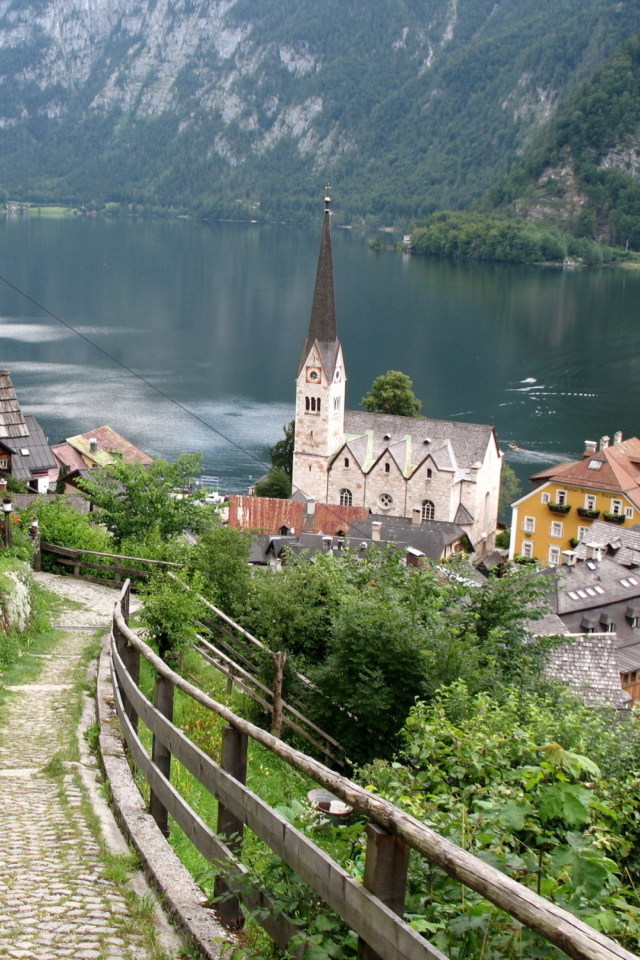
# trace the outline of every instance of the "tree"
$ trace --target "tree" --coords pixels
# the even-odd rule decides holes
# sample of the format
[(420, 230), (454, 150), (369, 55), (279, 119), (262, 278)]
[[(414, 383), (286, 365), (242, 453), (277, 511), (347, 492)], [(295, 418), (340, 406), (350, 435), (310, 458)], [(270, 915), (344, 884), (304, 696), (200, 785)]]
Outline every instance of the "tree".
[(273, 469), (281, 469), (290, 477), (292, 477), (293, 467), (293, 459), (295, 439), (295, 420), (293, 420), (283, 426), (284, 438), (278, 441), (273, 445), (268, 447), (268, 451), (270, 456)]
[(373, 383), (371, 390), (361, 401), (361, 405), (369, 412), (373, 412), (411, 417), (417, 416), (422, 406), (422, 402), (416, 397), (412, 389), (412, 380), (405, 374), (398, 371), (390, 370), (385, 374), (378, 377)]
[(255, 489), (257, 497), (266, 497), (286, 499), (290, 496), (292, 487), (291, 478), (283, 468), (278, 467), (271, 470), (264, 479), (260, 480), (256, 485)]
[(142, 538), (154, 532), (162, 538), (170, 538), (187, 530), (201, 531), (211, 525), (212, 509), (201, 506), (198, 492), (188, 492), (190, 481), (200, 470), (201, 454), (181, 454), (174, 463), (159, 459), (147, 465), (118, 460), (106, 469), (91, 471), (91, 475), (78, 483), (90, 496), (93, 503), (100, 511), (100, 520), (113, 534), (116, 545), (126, 538)]
[(512, 502), (516, 500), (521, 492), (521, 484), (513, 468), (503, 461), (502, 468), (499, 501), (499, 516), (504, 518), (509, 516), (509, 508)]

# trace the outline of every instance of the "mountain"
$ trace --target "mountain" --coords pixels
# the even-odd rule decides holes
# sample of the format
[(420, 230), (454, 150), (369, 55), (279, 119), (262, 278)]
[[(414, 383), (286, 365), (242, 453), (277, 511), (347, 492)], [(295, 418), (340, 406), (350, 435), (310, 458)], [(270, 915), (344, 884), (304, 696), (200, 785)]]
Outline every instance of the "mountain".
[(619, 47), (611, 59), (590, 78), (578, 87), (560, 106), (555, 117), (520, 163), (488, 193), (488, 205), (503, 211), (508, 210), (529, 221), (553, 222), (574, 234), (640, 250), (640, 76), (640, 36), (636, 35)]
[(163, 206), (209, 216), (293, 218), (314, 212), (327, 177), (336, 191), (338, 214), (344, 223), (366, 214), (380, 220), (423, 216), (440, 206), (459, 207), (482, 195), (528, 146), (564, 97), (611, 56), (618, 45), (640, 28), (640, 0), (434, 0), (0, 0), (0, 198), (98, 205), (107, 202)]

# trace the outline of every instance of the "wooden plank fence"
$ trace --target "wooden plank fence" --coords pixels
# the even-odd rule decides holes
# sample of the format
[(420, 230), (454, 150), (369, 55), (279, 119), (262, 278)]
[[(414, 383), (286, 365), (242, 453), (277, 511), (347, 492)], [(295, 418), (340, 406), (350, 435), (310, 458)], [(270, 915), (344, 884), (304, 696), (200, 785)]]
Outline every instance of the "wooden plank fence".
[[(56, 561), (67, 568), (69, 573), (77, 579), (108, 586), (121, 585), (124, 577), (130, 578), (145, 579), (152, 575), (153, 568), (181, 568), (181, 564), (170, 562), (118, 555), (96, 551), (67, 548), (45, 543), (39, 543), (39, 553), (48, 553), (54, 556)], [(113, 573), (113, 578), (80, 575), (81, 569), (90, 569)], [(123, 566), (123, 561), (148, 564), (152, 567), (151, 571)], [(86, 556), (103, 557), (113, 560), (113, 564), (105, 563), (97, 563), (82, 559)]]
[[(443, 954), (402, 920), (408, 850), (413, 849), (461, 883), (470, 887), (576, 960), (637, 960), (632, 954), (574, 916), (444, 838), (408, 814), (232, 712), (169, 668), (127, 625), (129, 586), (126, 582), (114, 610), (111, 653), (114, 697), (126, 743), (136, 764), (149, 783), (161, 811), (160, 824), (165, 824), (168, 812), (209, 862), (225, 865), (223, 882), (235, 896), (222, 907), (228, 922), (235, 926), (242, 921), (237, 897), (247, 905), (267, 908), (267, 918), (258, 920), (277, 944), (284, 948), (297, 929), (286, 916), (269, 913), (269, 895), (247, 882), (247, 872), (240, 861), (242, 829), (246, 826), (305, 881), (360, 936), (359, 960), (446, 960)], [(246, 754), (249, 737), (259, 743), (369, 818), (364, 885), (360, 884), (325, 853), (246, 787)], [(153, 706), (138, 688), (140, 656), (146, 660), (161, 679), (226, 720), (221, 764), (215, 763), (172, 723), (168, 698)], [(170, 783), (170, 765), (154, 763), (137, 735), (138, 716), (153, 733), (154, 747), (160, 742), (168, 758), (176, 757), (219, 802), (218, 828), (216, 833), (195, 813)]]

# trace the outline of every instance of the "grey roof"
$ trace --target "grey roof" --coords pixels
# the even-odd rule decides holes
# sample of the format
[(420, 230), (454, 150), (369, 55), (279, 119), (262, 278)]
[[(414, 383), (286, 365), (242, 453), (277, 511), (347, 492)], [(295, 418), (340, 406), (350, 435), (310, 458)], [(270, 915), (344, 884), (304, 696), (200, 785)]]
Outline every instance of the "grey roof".
[(573, 639), (554, 648), (551, 652), (547, 670), (548, 674), (564, 682), (587, 703), (594, 706), (625, 707), (631, 698), (621, 687), (620, 674), (616, 652), (616, 639), (614, 634), (587, 634)]
[(606, 547), (608, 555), (615, 559), (615, 562), (621, 565), (630, 567), (640, 565), (640, 529), (636, 526), (629, 528), (612, 524), (604, 521), (596, 520), (591, 525), (587, 536), (576, 548), (577, 559), (585, 559), (590, 555), (588, 545)]
[(616, 652), (617, 659), (620, 672), (624, 673), (640, 669), (640, 638), (630, 643), (627, 643), (617, 647)]
[(564, 565), (556, 568), (558, 579), (555, 607), (556, 611), (560, 616), (592, 609), (597, 609), (619, 603), (627, 604), (640, 596), (640, 571), (637, 575), (624, 569), (613, 559), (606, 557), (600, 561), (582, 561), (572, 566)]
[[(12, 449), (11, 472), (15, 478), (29, 480), (34, 474), (45, 473), (52, 469), (56, 469), (57, 463), (41, 427), (33, 415), (25, 415), (24, 420), (29, 435), (12, 439), (10, 443), (4, 440), (4, 444)], [(23, 450), (28, 452), (23, 455)]]
[(460, 502), (454, 520), (455, 523), (462, 525), (472, 525), (474, 521), (473, 517), (464, 505)]
[[(395, 543), (401, 548), (414, 547), (432, 560), (440, 560), (446, 547), (467, 536), (466, 532), (456, 523), (444, 521), (424, 520), (419, 524), (415, 524), (408, 518), (372, 514), (368, 519), (357, 521), (349, 530), (347, 535), (354, 541), (358, 539), (377, 543), (372, 538), (372, 522), (381, 522), (380, 537), (381, 541)], [(469, 552), (473, 550), (472, 544), (468, 542)]]
[[(330, 213), (327, 206), (324, 216), (323, 228), (312, 307), (308, 335), (303, 347), (298, 370), (298, 375), (314, 342), (318, 341), (319, 345), (337, 344), (337, 329), (335, 309), (330, 230)], [(329, 378), (333, 380), (333, 375), (337, 351), (333, 354), (329, 351), (322, 359)]]
[(354, 450), (354, 441), (373, 430), (373, 449), (370, 453), (373, 461), (377, 460), (387, 447), (406, 442), (405, 438), (410, 436), (412, 464), (419, 465), (430, 454), (439, 469), (452, 469), (456, 467), (469, 471), (477, 464), (482, 464), (489, 444), (495, 436), (492, 426), (413, 417), (406, 417), (360, 411), (345, 411), (344, 429), (350, 449)]
[[(21, 510), (28, 509), (45, 498), (49, 501), (56, 495), (50, 494), (30, 494), (8, 494), (11, 498), (15, 510)], [(89, 500), (82, 496), (65, 494), (64, 499), (65, 504), (74, 509), (79, 513), (86, 514), (90, 512), (90, 504)]]
[(28, 436), (28, 429), (14, 389), (9, 371), (0, 371), (0, 438), (11, 439)]

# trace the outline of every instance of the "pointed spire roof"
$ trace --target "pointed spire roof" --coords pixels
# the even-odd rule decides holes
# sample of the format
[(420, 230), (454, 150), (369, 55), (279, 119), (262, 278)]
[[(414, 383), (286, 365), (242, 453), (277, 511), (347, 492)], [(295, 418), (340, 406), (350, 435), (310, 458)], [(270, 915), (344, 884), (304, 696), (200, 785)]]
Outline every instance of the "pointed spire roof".
[(330, 364), (335, 362), (338, 345), (334, 292), (332, 260), (330, 228), (330, 198), (328, 195), (325, 199), (325, 207), (323, 228), (308, 335), (303, 346), (298, 373), (301, 369), (315, 341), (322, 345), (332, 344), (330, 348), (322, 349), (322, 354), (326, 353)]

